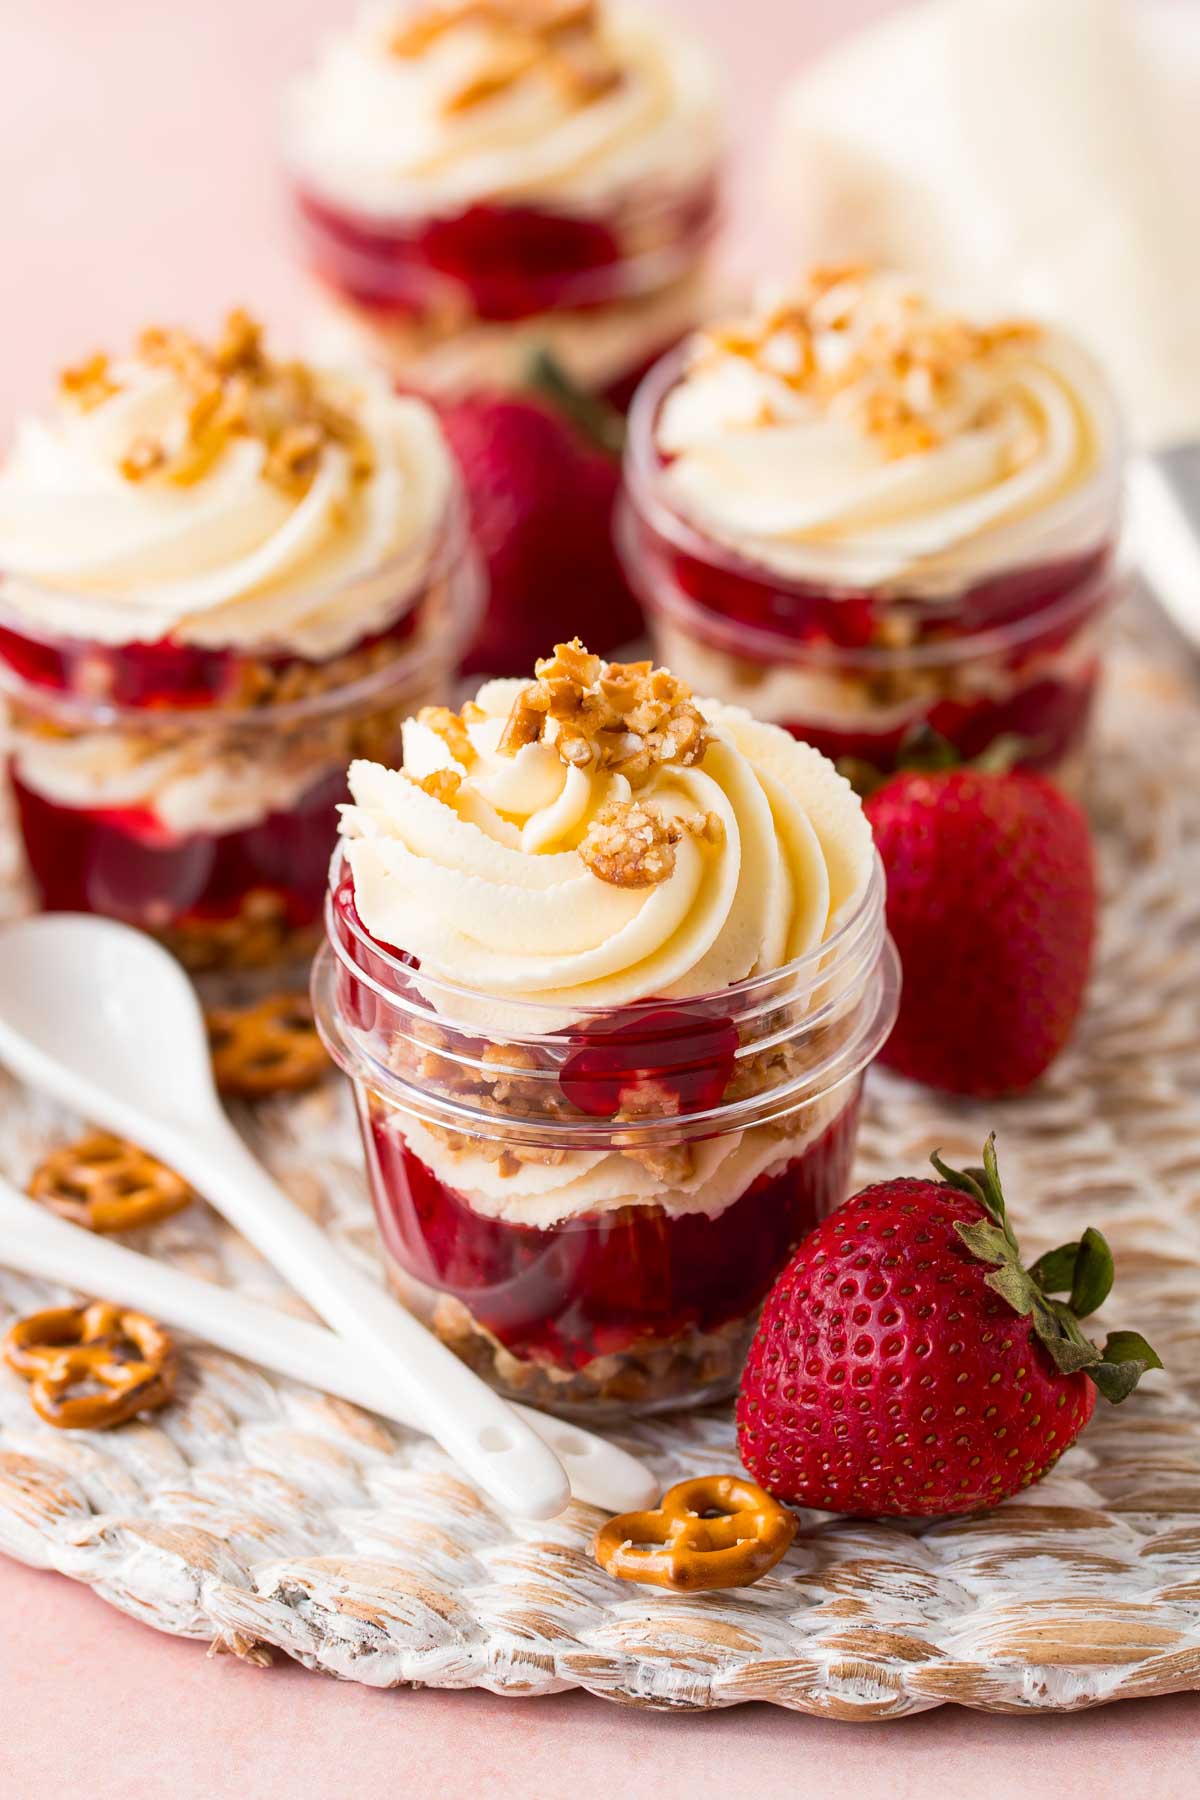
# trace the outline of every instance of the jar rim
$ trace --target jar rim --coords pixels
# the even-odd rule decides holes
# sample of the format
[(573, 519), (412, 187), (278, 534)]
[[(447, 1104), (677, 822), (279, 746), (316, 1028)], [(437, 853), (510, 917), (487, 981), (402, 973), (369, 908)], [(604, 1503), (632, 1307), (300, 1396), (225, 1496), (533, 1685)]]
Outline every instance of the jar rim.
[[(456, 492), (436, 531), (432, 556), (418, 568), (386, 624), (365, 637), (386, 637), (389, 628), (420, 608), (423, 597), (440, 582), (446, 583), (447, 612), (398, 642), (394, 658), (353, 681), (294, 699), (255, 706), (231, 705), (141, 708), (83, 696), (24, 680), (0, 656), (0, 693), (52, 711), (66, 723), (90, 728), (120, 726), (141, 731), (185, 731), (198, 726), (279, 729), (318, 719), (328, 712), (373, 701), (400, 678), (417, 681), (428, 667), (445, 663), (448, 641), (465, 648), (482, 614), (486, 586), (481, 563), (471, 540), (464, 497)], [(403, 567), (408, 558), (397, 556), (347, 580), (312, 590), (313, 604), (327, 604), (353, 587), (386, 580), (390, 569)], [(0, 626), (31, 642), (54, 648), (88, 641), (31, 630), (24, 615), (4, 611), (4, 575), (0, 571)], [(248, 649), (225, 647), (247, 660), (288, 654), (262, 645)], [(23, 591), (61, 594), (64, 590), (18, 576)], [(354, 644), (328, 658), (293, 658), (317, 668), (355, 652)], [(105, 646), (117, 657), (137, 640)], [(222, 646), (196, 646), (198, 651), (220, 654)]]
[[(663, 402), (677, 384), (694, 341), (689, 337), (662, 356), (642, 378), (629, 409), (623, 471), (625, 499), (667, 543), (711, 567), (800, 596), (818, 592), (824, 601), (861, 599), (864, 594), (885, 594), (901, 603), (924, 604), (933, 618), (941, 612), (950, 620), (961, 597), (984, 582), (1038, 562), (1037, 543), (1070, 526), (1090, 509), (1102, 509), (1104, 523), (1081, 556), (1117, 538), (1127, 444), (1125, 428), (1114, 397), (1105, 385), (1114, 422), (1109, 452), (1080, 486), (1064, 494), (1036, 516), (1037, 538), (1030, 554), (1006, 561), (1004, 542), (1030, 523), (1027, 518), (996, 527), (987, 536), (993, 554), (965, 571), (962, 583), (943, 593), (922, 592), (918, 575), (909, 586), (855, 577), (856, 544), (852, 538), (843, 546), (824, 546), (834, 564), (841, 555), (845, 564), (833, 581), (821, 575), (804, 576), (783, 572), (707, 532), (702, 524), (670, 501), (662, 491), (661, 466), (654, 443), (654, 427)], [(739, 625), (737, 630), (756, 630), (764, 641), (789, 642), (785, 635)], [(884, 649), (883, 660), (892, 661), (896, 652)]]
[[(883, 925), (886, 875), (877, 849), (873, 849), (870, 875), (849, 912), (832, 934), (810, 951), (777, 968), (754, 974), (720, 989), (674, 1001), (658, 996), (621, 1004), (622, 1018), (638, 1019), (672, 1004), (701, 1010), (745, 1000), (765, 1000), (771, 1007), (781, 1004), (792, 989), (802, 991), (850, 964), (871, 925)], [(397, 986), (385, 985), (356, 963), (350, 965), (356, 978), (391, 1005), (405, 1005), (405, 991), (414, 981), (413, 967), (385, 949), (356, 918), (343, 917), (342, 926), (335, 925), (336, 892), (348, 873), (342, 840), (333, 852), (325, 904), (326, 937), (337, 955), (343, 928), (375, 962), (397, 972)], [(566, 1011), (579, 1023), (610, 1021), (615, 1009), (613, 1004), (567, 1007), (515, 996), (490, 996), (471, 986), (422, 971), (418, 971), (421, 987), (451, 1001), (456, 997), (469, 1003), (497, 997), (514, 1016), (561, 1015)], [(509, 1035), (513, 1042), (533, 1044), (560, 1034), (533, 1030)], [(474, 1029), (456, 1022), (450, 1010), (434, 1014), (451, 1029)]]
[[(620, 499), (613, 532), (620, 560), (644, 607), (691, 634), (703, 635), (712, 647), (738, 660), (807, 668), (826, 667), (832, 672), (861, 671), (864, 677), (897, 669), (944, 669), (947, 665), (1010, 652), (1029, 641), (1051, 634), (1074, 619), (1105, 615), (1120, 596), (1129, 572), (1127, 560), (1115, 550), (1104, 556), (1086, 578), (1046, 604), (1018, 618), (986, 624), (972, 630), (956, 630), (953, 635), (896, 646), (877, 644), (855, 645), (805, 640), (726, 614), (679, 590), (639, 580), (636, 538), (637, 505), (627, 488)], [(755, 578), (756, 565), (729, 560), (718, 566)], [(822, 600), (842, 598), (822, 591)], [(948, 604), (944, 611), (947, 622), (953, 615)]]

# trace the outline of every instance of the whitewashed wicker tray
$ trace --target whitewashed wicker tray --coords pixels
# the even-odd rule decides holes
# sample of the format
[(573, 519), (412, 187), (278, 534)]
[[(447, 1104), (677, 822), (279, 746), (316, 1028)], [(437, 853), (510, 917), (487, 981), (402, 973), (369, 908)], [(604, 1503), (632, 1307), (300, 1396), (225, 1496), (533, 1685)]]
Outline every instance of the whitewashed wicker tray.
[[(953, 1105), (881, 1075), (872, 1077), (857, 1176), (917, 1170), (939, 1142), (952, 1162), (974, 1157), (989, 1126), (998, 1127), (1009, 1197), (1031, 1251), (1100, 1223), (1117, 1252), (1119, 1318), (1148, 1332), (1169, 1366), (1119, 1412), (1105, 1410), (1045, 1483), (990, 1515), (918, 1528), (805, 1518), (789, 1557), (753, 1589), (686, 1599), (610, 1581), (586, 1555), (599, 1514), (578, 1505), (547, 1526), (499, 1518), (427, 1440), (197, 1346), (188, 1346), (180, 1401), (152, 1419), (106, 1435), (59, 1434), (31, 1414), (24, 1383), (0, 1369), (0, 1551), (90, 1584), (110, 1603), (160, 1630), (207, 1640), (256, 1662), (275, 1648), (314, 1669), (373, 1686), (422, 1684), (534, 1696), (574, 1687), (629, 1704), (686, 1711), (758, 1700), (843, 1719), (892, 1718), (952, 1701), (996, 1712), (1066, 1709), (1200, 1686), (1200, 718), (1180, 676), (1127, 643), (1105, 704), (1093, 806), (1101, 826), (1108, 898), (1102, 952), (1089, 1010), (1077, 1043), (1036, 1095), (1001, 1106)], [(246, 1130), (295, 1196), (356, 1254), (373, 1258), (373, 1233), (346, 1096), (334, 1080), (325, 1091), (248, 1117)], [(152, 1232), (140, 1243), (194, 1273), (303, 1312), (249, 1248), (198, 1205)], [(728, 1408), (638, 1426), (624, 1439), (670, 1479), (737, 1466)], [(20, 1182), (39, 1153), (75, 1123), (5, 1085), (0, 1166)], [(0, 1272), (0, 1321), (52, 1299), (53, 1289)]]

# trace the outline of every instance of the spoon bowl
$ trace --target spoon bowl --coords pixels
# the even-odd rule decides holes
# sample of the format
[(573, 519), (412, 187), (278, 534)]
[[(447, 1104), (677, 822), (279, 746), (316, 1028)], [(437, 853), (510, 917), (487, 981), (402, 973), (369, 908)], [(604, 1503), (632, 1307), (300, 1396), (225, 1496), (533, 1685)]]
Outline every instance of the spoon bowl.
[(189, 979), (174, 958), (150, 937), (113, 921), (84, 915), (38, 915), (4, 927), (0, 963), (0, 1058), (24, 1073), (35, 1056), (50, 1078), (36, 1082), (92, 1116), (99, 1116), (84, 1098), (85, 1090), (175, 1126), (193, 1129), (226, 1122), (215, 1090), (203, 1018)]
[(224, 1113), (215, 1090), (202, 1012), (188, 977), (167, 952), (131, 927), (89, 915), (53, 914), (17, 921), (0, 932), (0, 1061), (40, 1089), (153, 1153), (184, 1176), (388, 1382), (431, 1436), (505, 1509), (523, 1516), (549, 1518), (566, 1506), (571, 1491), (562, 1463), (529, 1425), (367, 1275), (342, 1258), (317, 1225), (300, 1211), (255, 1159)]

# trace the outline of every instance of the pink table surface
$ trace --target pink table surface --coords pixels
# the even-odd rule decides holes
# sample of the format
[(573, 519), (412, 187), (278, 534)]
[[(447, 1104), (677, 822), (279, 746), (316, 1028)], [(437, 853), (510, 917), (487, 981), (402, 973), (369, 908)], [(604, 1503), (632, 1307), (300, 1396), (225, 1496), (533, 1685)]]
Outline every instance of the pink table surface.
[[(84, 1782), (90, 1800), (156, 1793), (178, 1800), (239, 1793), (253, 1800), (385, 1791), (463, 1795), (679, 1796), (718, 1791), (731, 1799), (798, 1788), (809, 1796), (1001, 1796), (1030, 1786), (1098, 1800), (1173, 1800), (1195, 1786), (1183, 1772), (1198, 1714), (1191, 1696), (1128, 1704), (1096, 1714), (1036, 1720), (989, 1718), (948, 1708), (888, 1727), (834, 1725), (756, 1706), (685, 1720), (624, 1711), (581, 1695), (519, 1703), (477, 1693), (379, 1693), (319, 1679), (291, 1665), (261, 1673), (150, 1632), (71, 1583), (0, 1559), (0, 1794), (18, 1800)], [(0, 428), (45, 391), (51, 372), (93, 346), (115, 346), (149, 319), (205, 325), (236, 298), (287, 328), (298, 312), (273, 158), (278, 84), (322, 27), (346, 11), (339, 0), (12, 0), (0, 9), (0, 193), (6, 310), (0, 342)], [(735, 102), (738, 246), (752, 249), (758, 224), (756, 171), (772, 99), (789, 68), (839, 31), (884, 9), (889, 0), (674, 0), (719, 47)]]

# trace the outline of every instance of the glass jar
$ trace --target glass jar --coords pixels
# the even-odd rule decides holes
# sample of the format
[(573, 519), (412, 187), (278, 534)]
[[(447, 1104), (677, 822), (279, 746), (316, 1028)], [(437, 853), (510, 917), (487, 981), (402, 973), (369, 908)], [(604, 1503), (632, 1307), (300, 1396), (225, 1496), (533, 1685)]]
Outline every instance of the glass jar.
[(877, 861), (866, 892), (821, 948), (787, 967), (706, 996), (563, 1014), (537, 1003), (505, 1000), (503, 1036), (481, 1022), (478, 993), (427, 976), (400, 950), (371, 938), (357, 914), (349, 869), (337, 856), (313, 987), (318, 1026), (333, 1056), (353, 1083), (387, 1275), (398, 1293), (450, 1347), (503, 1393), (561, 1412), (602, 1420), (717, 1398), (735, 1387), (762, 1301), (800, 1240), (848, 1192), (863, 1071), (884, 1041), (895, 1017), (899, 970), (884, 927), (882, 870)]
[(574, 381), (624, 408), (644, 372), (696, 322), (703, 308), (699, 278), (719, 218), (716, 165), (683, 188), (643, 182), (613, 196), (602, 212), (572, 211), (496, 199), (472, 204), (457, 212), (383, 218), (359, 215), (297, 179), (293, 192), (302, 256), (319, 284), (326, 342), (368, 351), (414, 385), (434, 391), (520, 385), (537, 349), (550, 350)]
[(5, 582), (0, 577), (0, 686), (9, 707), (8, 763), (18, 825), (35, 896), (42, 909), (102, 913), (151, 931), (194, 972), (272, 967), (310, 957), (320, 937), (321, 910), (347, 764), (352, 757), (399, 758), (401, 721), (422, 705), (445, 698), (478, 618), (481, 584), (460, 501), (455, 499), (433, 559), (413, 587), (411, 573), (377, 571), (336, 595), (348, 614), (363, 603), (378, 618), (380, 585), (396, 580), (395, 602), (388, 624), (326, 661), (306, 660), (286, 650), (207, 649), (174, 640), (113, 644), (34, 635), (28, 622), (30, 583), (21, 581), (22, 611), (5, 604)]
[(1000, 738), (1012, 739), (1015, 761), (1075, 786), (1081, 779), (1089, 720), (1102, 669), (1109, 614), (1122, 586), (1117, 557), (1121, 477), (1119, 454), (1039, 519), (1033, 532), (1024, 519), (1019, 560), (1002, 529), (994, 533), (987, 563), (952, 590), (856, 580), (854, 544), (829, 549), (838, 580), (793, 580), (714, 539), (672, 505), (654, 436), (660, 407), (682, 372), (681, 353), (662, 361), (641, 386), (631, 411), (617, 537), (627, 574), (650, 618), (656, 656), (700, 692), (743, 706), (820, 749), (862, 786), (892, 771), (918, 736), (933, 730), (965, 759), (974, 759)]

